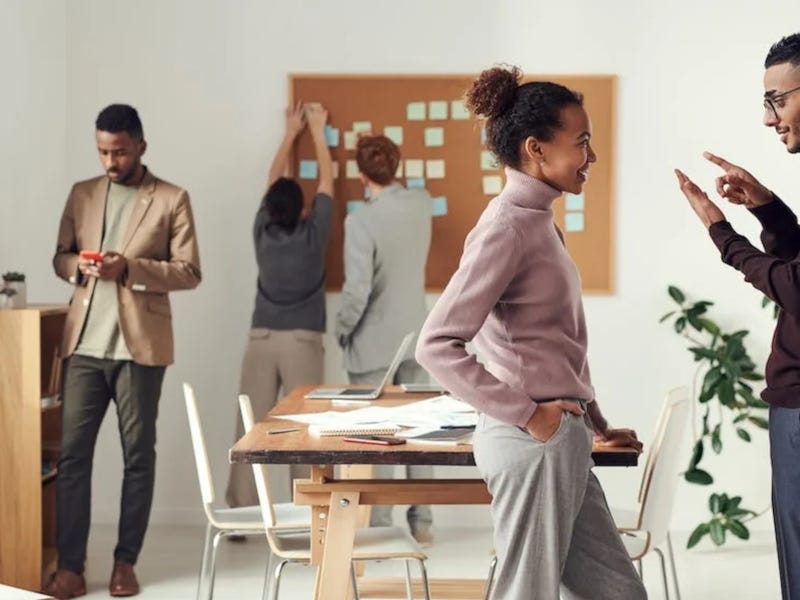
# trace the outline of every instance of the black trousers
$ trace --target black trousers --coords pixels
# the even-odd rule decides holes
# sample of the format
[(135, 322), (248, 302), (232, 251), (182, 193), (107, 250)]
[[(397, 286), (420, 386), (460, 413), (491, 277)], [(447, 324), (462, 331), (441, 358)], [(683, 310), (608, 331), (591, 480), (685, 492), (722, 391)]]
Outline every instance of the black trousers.
[(800, 495), (800, 409), (794, 409), (771, 406), (769, 410), (769, 428), (772, 474), (772, 506), (777, 546), (782, 595), (783, 600), (800, 600), (800, 503), (798, 499)]
[(110, 401), (115, 402), (124, 461), (124, 471), (117, 545), (114, 551), (114, 559), (135, 564), (142, 546), (149, 519), (153, 496), (155, 467), (156, 420), (165, 367), (143, 366), (128, 360), (113, 360), (74, 355), (66, 360), (63, 393), (62, 440), (57, 479), (57, 532), (58, 566), (79, 573), (84, 571), (91, 510), (91, 484), (94, 449), (99, 429)]

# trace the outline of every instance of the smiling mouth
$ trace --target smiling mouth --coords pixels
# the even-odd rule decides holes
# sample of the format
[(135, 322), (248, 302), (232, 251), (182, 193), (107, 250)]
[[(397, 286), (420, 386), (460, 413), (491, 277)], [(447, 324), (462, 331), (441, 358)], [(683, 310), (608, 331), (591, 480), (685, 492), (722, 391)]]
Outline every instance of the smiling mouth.
[(583, 169), (578, 171), (578, 178), (582, 181), (587, 181), (588, 179), (588, 169)]

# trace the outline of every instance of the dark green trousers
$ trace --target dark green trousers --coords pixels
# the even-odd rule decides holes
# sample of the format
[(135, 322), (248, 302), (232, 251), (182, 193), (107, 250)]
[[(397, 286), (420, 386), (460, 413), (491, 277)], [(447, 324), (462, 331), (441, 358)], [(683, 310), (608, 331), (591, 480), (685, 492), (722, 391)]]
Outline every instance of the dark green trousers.
[(91, 510), (91, 484), (94, 449), (99, 429), (109, 404), (113, 400), (116, 407), (124, 461), (124, 470), (117, 546), (114, 551), (114, 559), (135, 564), (142, 546), (148, 522), (153, 497), (155, 466), (156, 420), (165, 367), (143, 366), (128, 360), (113, 360), (74, 355), (66, 360), (63, 391), (62, 440), (57, 479), (57, 532), (58, 566), (79, 573), (84, 571)]

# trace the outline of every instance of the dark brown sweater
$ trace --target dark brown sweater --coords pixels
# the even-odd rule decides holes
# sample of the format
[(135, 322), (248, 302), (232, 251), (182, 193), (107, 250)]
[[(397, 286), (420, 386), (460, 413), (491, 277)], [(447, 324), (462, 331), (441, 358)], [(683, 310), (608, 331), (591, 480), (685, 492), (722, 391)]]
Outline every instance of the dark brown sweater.
[(744, 274), (746, 280), (776, 303), (780, 309), (765, 373), (767, 386), (761, 394), (764, 401), (774, 406), (800, 408), (800, 259), (800, 229), (796, 215), (777, 197), (768, 204), (751, 210), (764, 227), (761, 236), (764, 252), (754, 247), (744, 236), (738, 235), (729, 222), (725, 221), (714, 224), (708, 229), (712, 239), (721, 252), (722, 260)]

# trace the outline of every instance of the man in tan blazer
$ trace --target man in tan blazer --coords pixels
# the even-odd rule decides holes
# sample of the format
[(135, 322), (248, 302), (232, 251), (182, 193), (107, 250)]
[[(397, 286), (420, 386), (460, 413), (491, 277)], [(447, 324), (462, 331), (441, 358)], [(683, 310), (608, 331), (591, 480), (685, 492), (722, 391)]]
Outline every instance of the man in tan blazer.
[[(154, 176), (140, 161), (147, 147), (136, 109), (126, 105), (110, 105), (99, 114), (96, 123), (96, 139), (100, 160), (106, 175), (74, 184), (60, 222), (54, 265), (57, 276), (75, 285), (63, 335), (62, 354), (66, 358), (63, 393), (62, 443), (57, 482), (57, 530), (58, 568), (44, 591), (60, 600), (86, 594), (83, 574), (90, 521), (91, 474), (95, 440), (110, 400), (115, 403), (125, 464), (118, 537), (109, 589), (111, 596), (131, 596), (140, 591), (133, 569), (140, 552), (148, 522), (153, 493), (157, 407), (166, 366), (173, 362), (173, 336), (168, 291), (196, 288), (201, 278), (198, 249), (188, 192)], [(87, 257), (85, 251), (100, 252), (100, 257)]]

